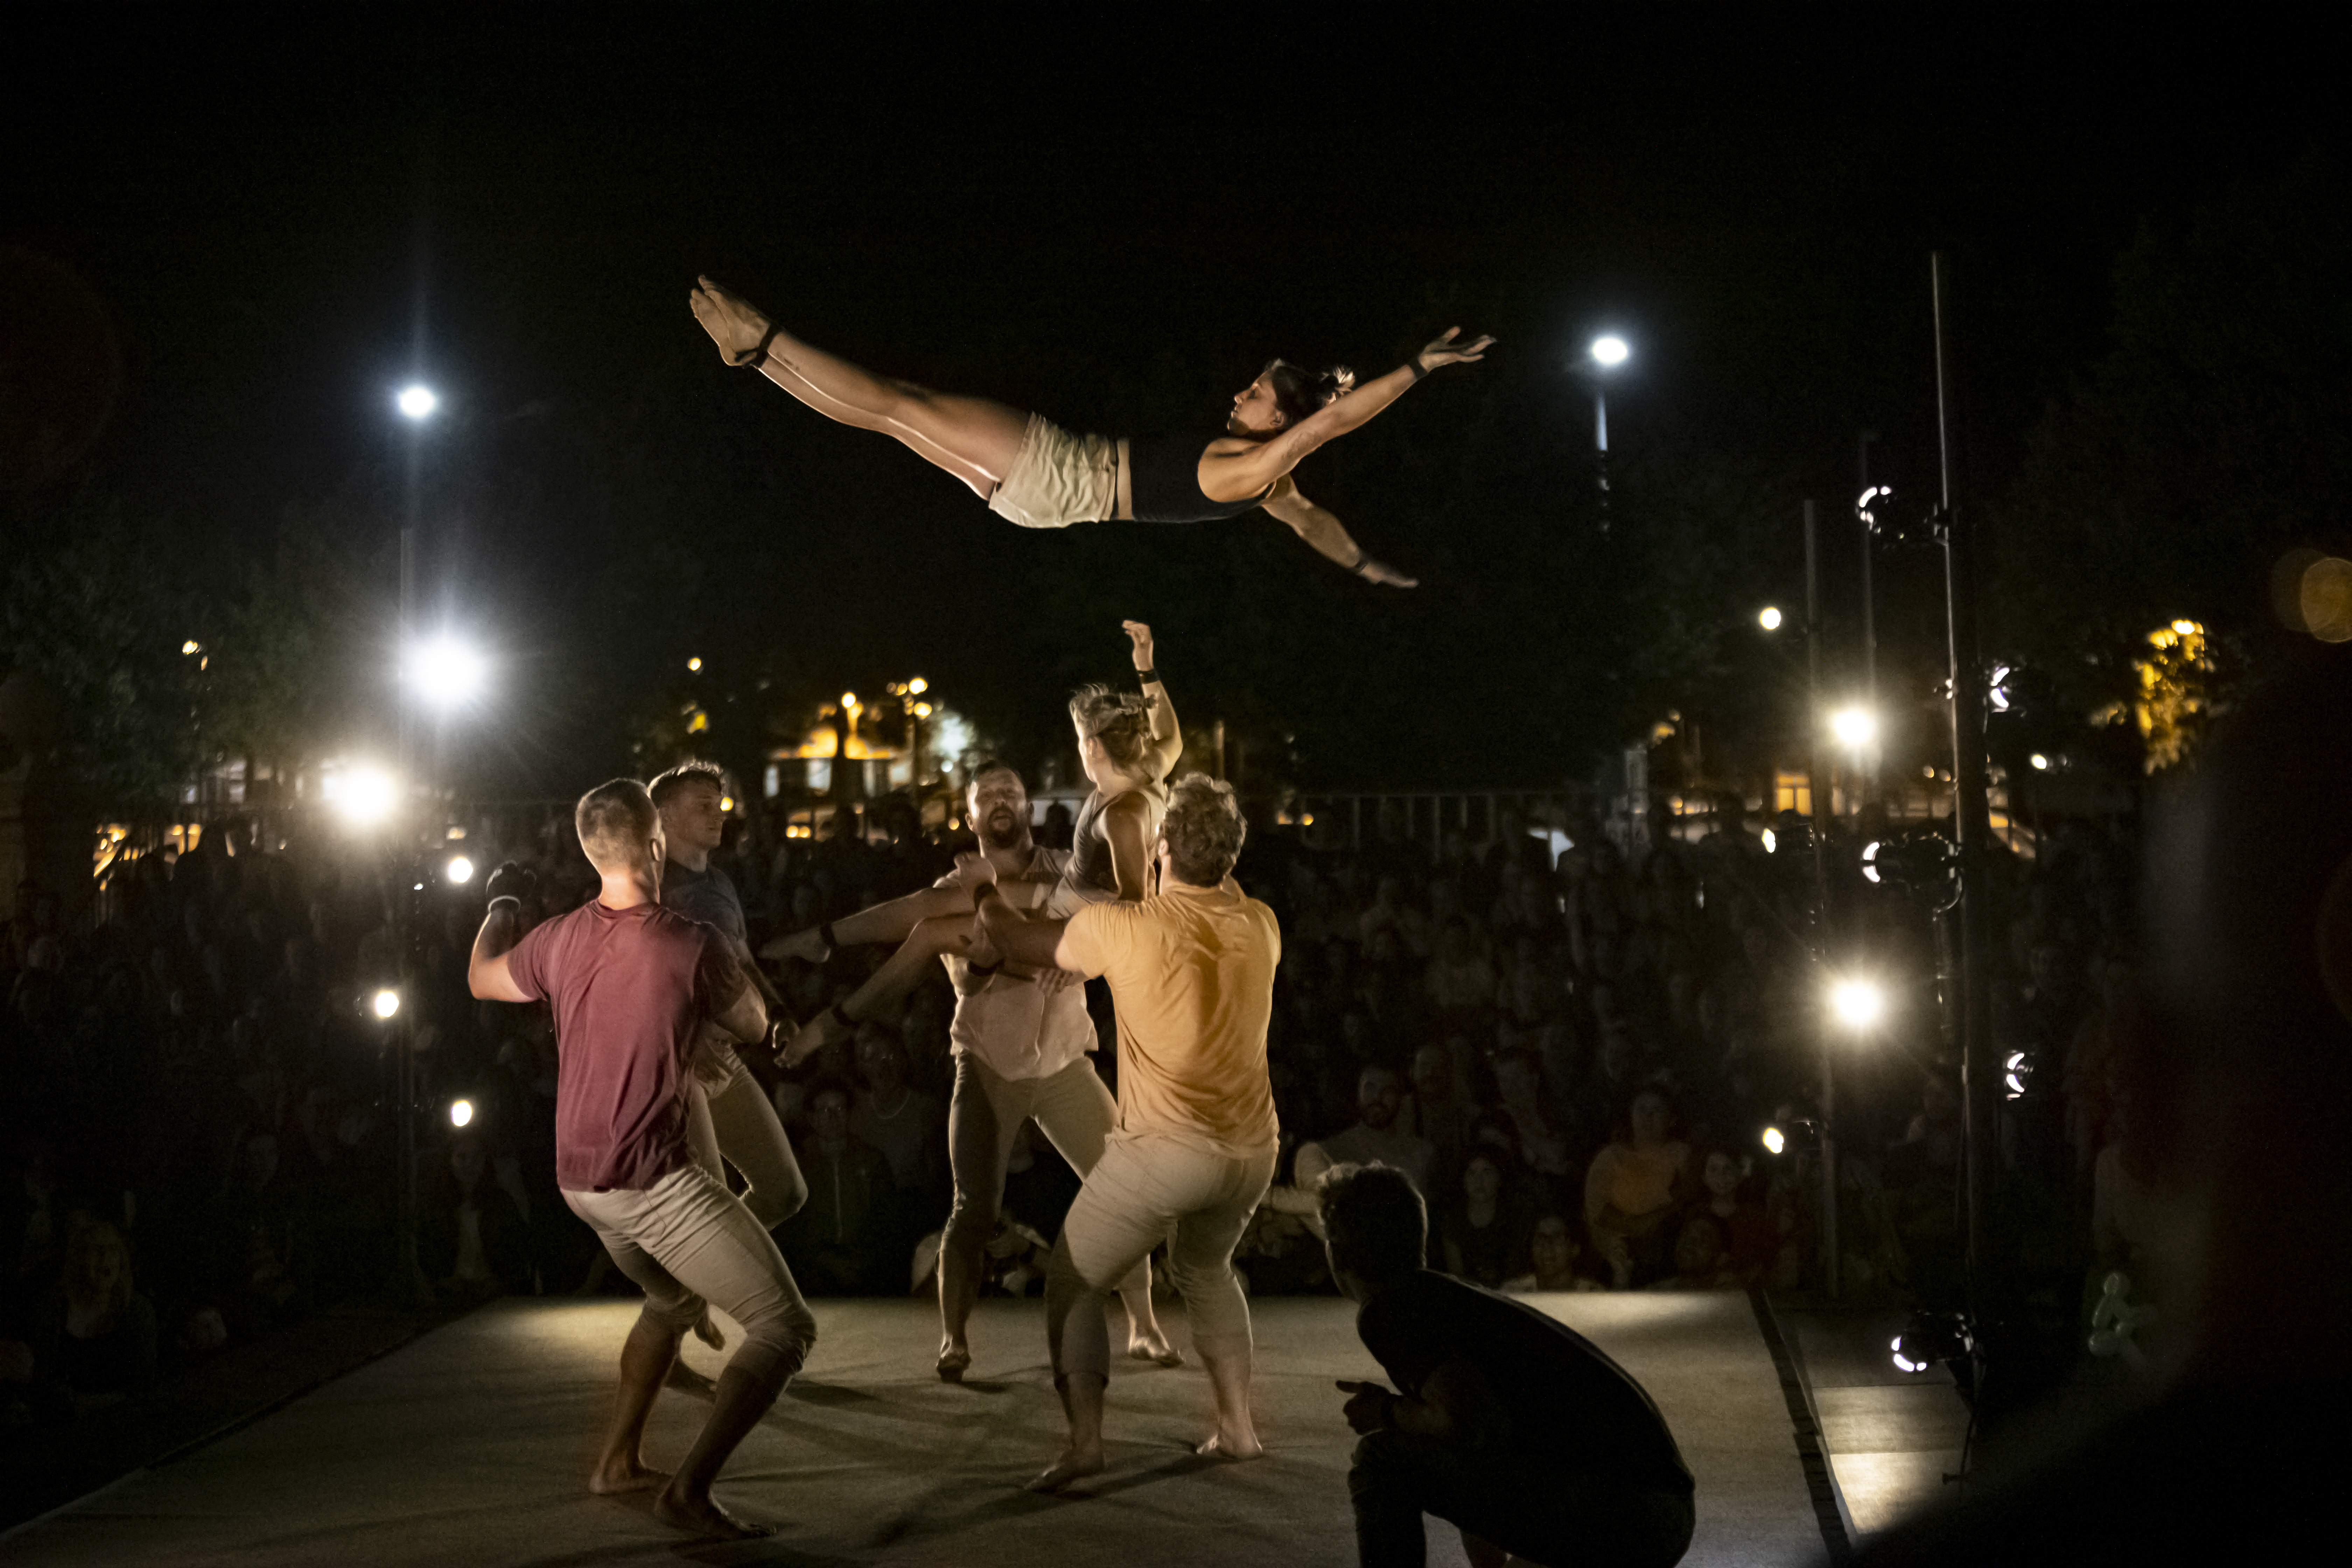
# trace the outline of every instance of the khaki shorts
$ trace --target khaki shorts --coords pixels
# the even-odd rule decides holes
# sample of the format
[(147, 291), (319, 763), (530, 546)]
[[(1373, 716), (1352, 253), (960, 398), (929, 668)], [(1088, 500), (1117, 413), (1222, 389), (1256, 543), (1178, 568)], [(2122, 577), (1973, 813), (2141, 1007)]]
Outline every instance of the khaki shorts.
[(1024, 528), (1046, 529), (1111, 519), (1117, 508), (1118, 442), (1109, 437), (1074, 434), (1033, 413), (1014, 464), (988, 502), (991, 510)]

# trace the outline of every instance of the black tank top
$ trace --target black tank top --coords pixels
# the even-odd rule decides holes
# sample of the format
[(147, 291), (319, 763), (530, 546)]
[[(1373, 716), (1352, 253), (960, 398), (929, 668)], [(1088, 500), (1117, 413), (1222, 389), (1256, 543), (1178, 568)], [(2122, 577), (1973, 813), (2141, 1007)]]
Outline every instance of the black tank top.
[(1131, 510), (1136, 521), (1158, 523), (1189, 523), (1231, 518), (1259, 505), (1274, 487), (1258, 495), (1230, 502), (1212, 501), (1199, 487), (1199, 463), (1208, 445), (1216, 436), (1184, 435), (1130, 437), (1129, 456)]

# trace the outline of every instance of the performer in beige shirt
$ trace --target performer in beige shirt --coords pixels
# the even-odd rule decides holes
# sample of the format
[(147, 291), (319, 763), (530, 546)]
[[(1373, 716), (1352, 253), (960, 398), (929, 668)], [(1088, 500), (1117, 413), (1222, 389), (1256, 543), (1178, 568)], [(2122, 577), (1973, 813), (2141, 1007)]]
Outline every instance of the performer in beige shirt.
[(1155, 846), (1160, 890), (1140, 903), (1094, 903), (1065, 921), (1026, 920), (985, 884), (975, 891), (983, 937), (1009, 961), (1108, 978), (1118, 1014), (1118, 1123), (1067, 1216), (1047, 1275), (1048, 1344), (1069, 1427), (1066, 1447), (1029, 1486), (1049, 1491), (1103, 1468), (1102, 1417), (1109, 1355), (1104, 1295), (1164, 1237), (1171, 1237), (1171, 1279), (1186, 1303), (1195, 1342), (1215, 1394), (1216, 1429), (1198, 1451), (1239, 1459), (1262, 1453), (1248, 1405), (1253, 1351), (1247, 1303), (1232, 1268), (1232, 1251), (1273, 1177), (1278, 1127), (1267, 1069), (1266, 1037), (1281, 936), (1272, 910), (1244, 894), (1230, 876), (1246, 829), (1231, 787), (1194, 773), (1176, 785)]

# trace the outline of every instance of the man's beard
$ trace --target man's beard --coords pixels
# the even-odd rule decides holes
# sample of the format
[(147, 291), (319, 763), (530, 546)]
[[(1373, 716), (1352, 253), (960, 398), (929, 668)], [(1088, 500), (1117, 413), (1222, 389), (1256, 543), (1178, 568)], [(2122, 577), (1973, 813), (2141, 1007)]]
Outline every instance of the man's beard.
[(992, 813), (980, 826), (980, 837), (988, 847), (1003, 850), (1012, 850), (1021, 847), (1028, 837), (1028, 826), (1016, 813), (1005, 810)]

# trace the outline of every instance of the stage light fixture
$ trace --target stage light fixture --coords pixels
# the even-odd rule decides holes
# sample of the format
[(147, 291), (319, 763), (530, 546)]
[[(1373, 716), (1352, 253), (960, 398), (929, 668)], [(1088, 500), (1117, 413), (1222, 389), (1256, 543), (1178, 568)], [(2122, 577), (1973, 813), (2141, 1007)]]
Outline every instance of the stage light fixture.
[(397, 801), (397, 787), (390, 774), (378, 768), (365, 765), (325, 773), (320, 784), (322, 795), (348, 822), (356, 826), (370, 826), (381, 822), (391, 814)]
[(487, 682), (488, 662), (478, 650), (452, 636), (443, 633), (412, 647), (407, 661), (407, 675), (411, 683), (432, 706), (446, 710), (478, 697)]
[(1886, 998), (1883, 988), (1874, 982), (1856, 977), (1833, 982), (1829, 989), (1828, 999), (1833, 1016), (1845, 1026), (1857, 1032), (1867, 1029), (1881, 1021), (1886, 1010)]
[(446, 864), (445, 873), (449, 882), (455, 885), (462, 885), (469, 881), (474, 873), (475, 868), (470, 858), (461, 855), (451, 858)]
[(1768, 1152), (1776, 1156), (1785, 1152), (1788, 1140), (1780, 1129), (1775, 1126), (1767, 1126), (1761, 1135), (1761, 1142)]
[(1830, 722), (1832, 733), (1840, 743), (1850, 750), (1859, 752), (1875, 742), (1878, 732), (1878, 721), (1867, 709), (1850, 707), (1837, 711), (1831, 716)]
[(1783, 622), (1782, 612), (1776, 606), (1768, 605), (1761, 609), (1757, 616), (1759, 626), (1768, 632), (1779, 629)]
[(1777, 853), (1778, 837), (1772, 828), (1766, 828), (1761, 831), (1760, 837), (1761, 846), (1767, 854)]
[(398, 992), (388, 987), (377, 990), (371, 1000), (371, 1008), (376, 1018), (388, 1021), (397, 1015), (400, 1007), (400, 997)]
[(475, 1109), (470, 1100), (461, 1098), (453, 1100), (448, 1107), (448, 1119), (453, 1128), (462, 1129), (467, 1126), (474, 1118)]
[(396, 396), (396, 406), (402, 415), (414, 421), (421, 421), (429, 417), (437, 410), (438, 396), (429, 388), (421, 384), (413, 384), (401, 390)]

